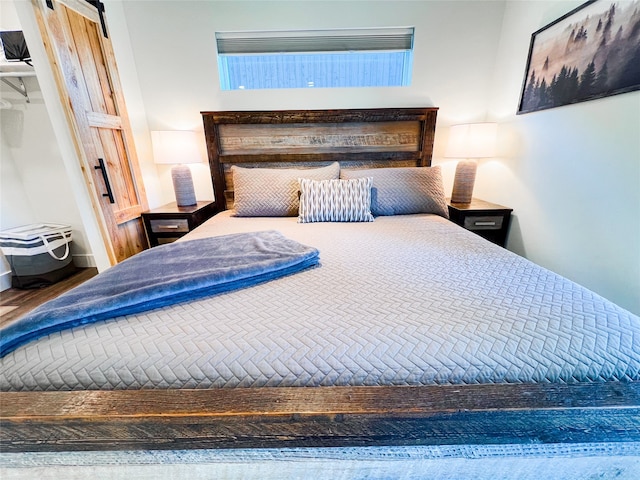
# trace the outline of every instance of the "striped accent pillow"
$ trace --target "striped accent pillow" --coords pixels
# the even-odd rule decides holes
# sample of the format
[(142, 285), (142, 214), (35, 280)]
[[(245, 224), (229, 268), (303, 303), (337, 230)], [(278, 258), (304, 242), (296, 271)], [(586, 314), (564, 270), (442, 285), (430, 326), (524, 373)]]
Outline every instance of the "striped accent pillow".
[(371, 194), (372, 178), (365, 177), (351, 180), (323, 180), (299, 179), (300, 187), (300, 203), (298, 223), (325, 222), (369, 222), (374, 221), (370, 208), (371, 204)]

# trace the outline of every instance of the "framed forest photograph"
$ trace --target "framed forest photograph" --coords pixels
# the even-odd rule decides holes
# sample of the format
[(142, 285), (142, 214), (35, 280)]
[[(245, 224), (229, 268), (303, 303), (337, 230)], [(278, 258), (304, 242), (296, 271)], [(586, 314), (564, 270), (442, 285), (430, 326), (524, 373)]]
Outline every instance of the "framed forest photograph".
[(517, 114), (521, 114), (633, 91), (640, 89), (640, 0), (591, 0), (532, 34), (524, 81)]

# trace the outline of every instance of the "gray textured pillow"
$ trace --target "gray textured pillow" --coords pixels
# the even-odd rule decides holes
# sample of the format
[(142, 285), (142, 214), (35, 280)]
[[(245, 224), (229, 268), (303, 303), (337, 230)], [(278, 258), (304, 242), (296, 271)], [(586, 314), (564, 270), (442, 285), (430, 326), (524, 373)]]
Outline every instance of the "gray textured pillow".
[(298, 223), (323, 222), (370, 222), (374, 220), (370, 210), (372, 181), (370, 177), (347, 180), (320, 180), (300, 179), (300, 203)]
[(311, 169), (284, 169), (246, 168), (231, 166), (234, 188), (234, 207), (236, 216), (296, 216), (298, 212), (299, 202), (298, 198), (299, 178), (308, 178), (316, 180), (338, 179), (340, 170), (338, 162), (324, 167)]
[(368, 177), (373, 178), (371, 208), (372, 214), (378, 216), (423, 213), (432, 213), (448, 218), (448, 211), (440, 166), (428, 167), (378, 168), (373, 169), (351, 170), (341, 170), (340, 176), (344, 179)]

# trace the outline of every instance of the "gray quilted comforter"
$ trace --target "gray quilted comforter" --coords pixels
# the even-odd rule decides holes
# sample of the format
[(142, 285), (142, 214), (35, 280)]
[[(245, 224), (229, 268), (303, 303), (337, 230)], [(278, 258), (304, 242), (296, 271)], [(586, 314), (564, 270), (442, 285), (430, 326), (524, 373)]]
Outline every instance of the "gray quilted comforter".
[(435, 215), (377, 217), (375, 222), (354, 224), (331, 223), (297, 224), (295, 218), (233, 218), (226, 211), (190, 234), (190, 238), (274, 229), (295, 240), (320, 249), (320, 267), (254, 287), (59, 332), (19, 348), (0, 360), (0, 389), (5, 390), (50, 390), (348, 385), (399, 385), (509, 382), (566, 382), (640, 379), (640, 319), (590, 291), (497, 246)]

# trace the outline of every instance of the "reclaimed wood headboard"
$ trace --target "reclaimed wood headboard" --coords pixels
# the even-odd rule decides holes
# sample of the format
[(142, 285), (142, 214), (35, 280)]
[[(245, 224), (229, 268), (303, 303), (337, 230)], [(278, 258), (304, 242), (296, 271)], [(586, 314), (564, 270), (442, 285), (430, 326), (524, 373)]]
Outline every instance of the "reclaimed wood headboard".
[(234, 164), (250, 167), (282, 168), (287, 167), (311, 167), (338, 161), (344, 166), (354, 167), (399, 166), (431, 166), (437, 108), (403, 108), (324, 110), (250, 111), (202, 112), (208, 154), (218, 211), (232, 208), (233, 188), (230, 167)]

